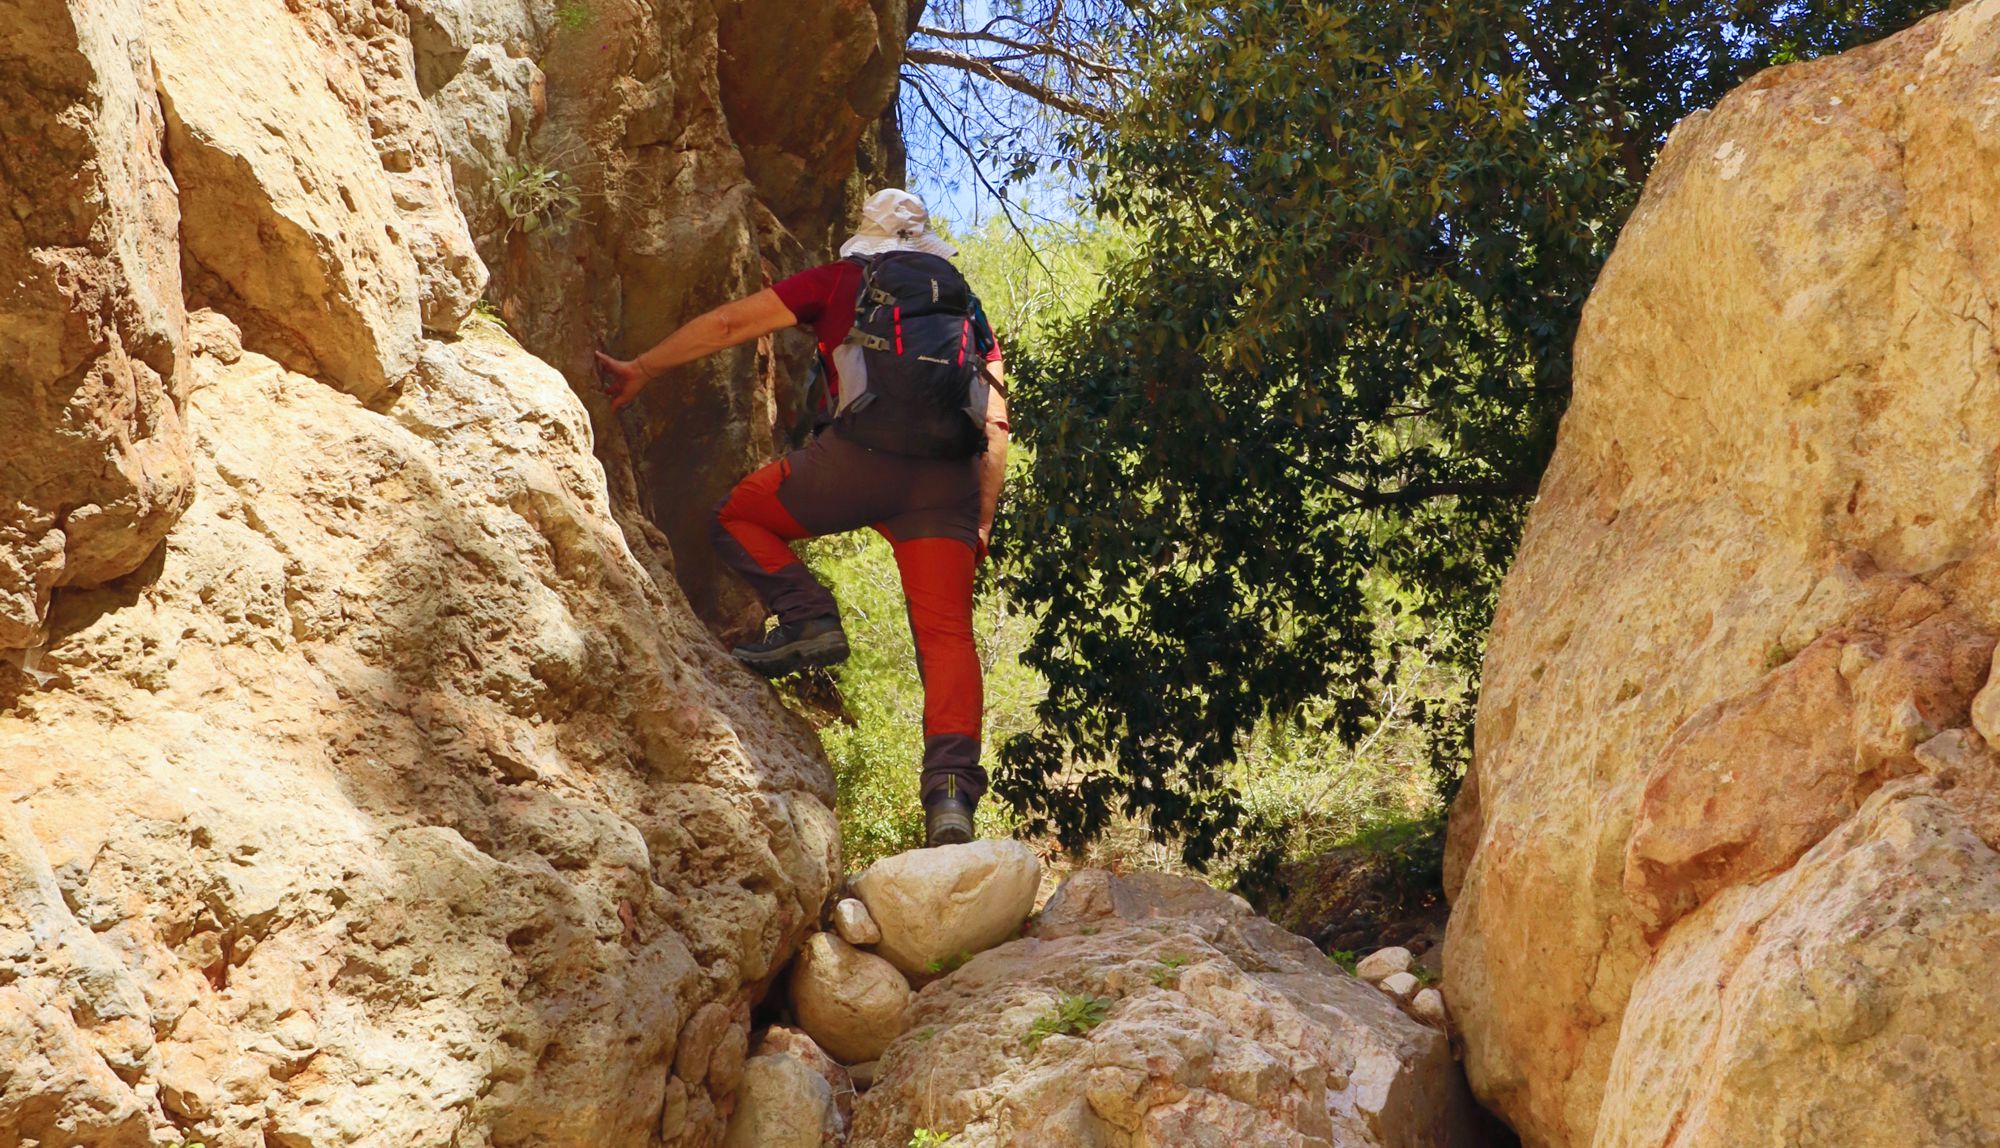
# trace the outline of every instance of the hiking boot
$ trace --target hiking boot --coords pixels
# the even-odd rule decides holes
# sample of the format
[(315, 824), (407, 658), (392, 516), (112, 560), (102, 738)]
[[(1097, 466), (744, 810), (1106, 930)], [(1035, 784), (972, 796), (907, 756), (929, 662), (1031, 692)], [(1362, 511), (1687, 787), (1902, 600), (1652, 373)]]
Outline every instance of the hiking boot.
[(969, 799), (952, 792), (937, 795), (925, 802), (926, 847), (970, 843), (974, 838), (974, 815), (977, 799)]
[(734, 647), (732, 654), (749, 667), (767, 677), (776, 678), (810, 667), (837, 665), (849, 657), (849, 647), (838, 617), (825, 617), (774, 626), (762, 641)]

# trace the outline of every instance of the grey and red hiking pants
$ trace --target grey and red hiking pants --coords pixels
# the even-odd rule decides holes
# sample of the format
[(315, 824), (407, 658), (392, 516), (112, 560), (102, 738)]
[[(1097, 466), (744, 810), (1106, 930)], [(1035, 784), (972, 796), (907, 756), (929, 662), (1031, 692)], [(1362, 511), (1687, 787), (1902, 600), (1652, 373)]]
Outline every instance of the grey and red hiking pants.
[(718, 555), (747, 581), (783, 625), (839, 615), (835, 599), (792, 552), (788, 542), (872, 526), (891, 543), (900, 573), (924, 689), (924, 757), (921, 789), (926, 799), (949, 788), (974, 799), (984, 792), (988, 777), (979, 764), (984, 687), (972, 629), (973, 586), (978, 547), (979, 459), (917, 459), (878, 451), (849, 442), (833, 426), (795, 452), (747, 476), (716, 509), (710, 528)]

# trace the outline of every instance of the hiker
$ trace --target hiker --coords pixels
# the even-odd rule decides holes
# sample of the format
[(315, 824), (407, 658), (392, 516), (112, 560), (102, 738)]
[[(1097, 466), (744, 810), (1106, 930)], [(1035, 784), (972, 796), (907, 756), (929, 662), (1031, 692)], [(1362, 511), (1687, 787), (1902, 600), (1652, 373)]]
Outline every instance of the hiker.
[(818, 342), (819, 423), (808, 445), (744, 478), (715, 510), (710, 529), (719, 556), (745, 579), (778, 621), (763, 640), (734, 648), (737, 658), (768, 677), (844, 661), (849, 650), (834, 597), (805, 569), (789, 542), (872, 526), (891, 543), (901, 577), (924, 688), (924, 756), (921, 784), (928, 846), (971, 841), (974, 810), (988, 780), (979, 758), (984, 692), (972, 625), (974, 569), (985, 553), (1003, 479), (1009, 437), (1002, 352), (974, 296), (950, 261), (958, 252), (929, 229), (925, 205), (908, 191), (888, 188), (867, 199), (858, 231), (840, 247), (841, 260), (807, 270), (693, 319), (632, 361), (597, 355), (615, 409), (630, 403), (652, 379), (681, 365), (796, 324), (811, 325)]

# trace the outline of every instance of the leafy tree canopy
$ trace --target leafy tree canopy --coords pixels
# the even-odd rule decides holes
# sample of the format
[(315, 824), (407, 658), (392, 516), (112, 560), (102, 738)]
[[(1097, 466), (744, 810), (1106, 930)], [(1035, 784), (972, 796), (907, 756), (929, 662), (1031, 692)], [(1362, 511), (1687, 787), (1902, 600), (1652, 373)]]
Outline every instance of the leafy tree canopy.
[[(1113, 51), (1132, 77), (1108, 115), (1070, 120), (1063, 158), (1090, 179), (1097, 209), (1138, 239), (1094, 308), (1016, 370), (1016, 426), (1033, 449), (1033, 471), (1011, 510), (1008, 539), (1016, 595), (1045, 611), (1027, 658), (1050, 682), (1039, 729), (1006, 744), (998, 788), (1041, 829), (1080, 844), (1120, 811), (1144, 817), (1199, 865), (1247, 828), (1225, 770), (1259, 716), (1296, 714), (1309, 700), (1347, 740), (1364, 737), (1413, 648), (1473, 674), (1499, 579), (1509, 561), (1570, 389), (1570, 348), (1586, 296), (1668, 127), (1768, 63), (1817, 55), (1881, 36), (1942, 5), (1936, 0), (1530, 3), (1489, 0), (1173, 0), (1133, 8)], [(1466, 698), (1431, 700), (1434, 758), (1447, 776), (1463, 756)]]

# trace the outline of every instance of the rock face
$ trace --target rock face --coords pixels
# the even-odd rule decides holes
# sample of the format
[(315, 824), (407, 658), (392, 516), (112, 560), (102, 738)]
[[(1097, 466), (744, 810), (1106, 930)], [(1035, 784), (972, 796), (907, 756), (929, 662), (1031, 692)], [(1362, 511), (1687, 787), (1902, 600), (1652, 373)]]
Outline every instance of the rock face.
[[(1308, 942), (1256, 916), (1240, 900), (1183, 878), (1084, 871), (1074, 876), (1052, 900), (1030, 937), (988, 951), (918, 995), (912, 1031), (889, 1048), (871, 1088), (857, 1102), (852, 1147), (905, 1148), (919, 1127), (950, 1134), (952, 1145), (1125, 1146), (1154, 1145), (1430, 1146), (1470, 1144), (1469, 1101), (1443, 1035), (1405, 1016), (1376, 989), (1341, 973)], [(1054, 1031), (1031, 1043), (1037, 1020), (1055, 1015), (1064, 997), (1098, 997), (1102, 1021), (1080, 1033)]]
[(0, 452), (0, 651), (40, 646), (52, 592), (59, 586), (95, 586), (132, 571), (153, 551), (193, 495), (193, 476), (181, 414), (188, 378), (183, 296), (176, 237), (181, 215), (162, 153), (164, 121), (146, 53), (135, 41), (138, 1), (84, 5), (58, 0), (0, 0), (0, 170), (0, 391), (0, 422), (7, 444)]
[[(579, 391), (594, 388), (593, 348), (636, 354), (697, 313), (830, 257), (865, 193), (903, 179), (891, 116), (902, 44), (920, 6), (901, 0), (734, 0), (721, 4), (683, 0), (406, 0), (417, 87), (440, 126), (465, 217), (493, 278), (488, 293), (525, 347), (561, 369)], [(660, 381), (620, 417), (593, 405), (601, 454), (637, 472), (632, 494), (673, 543), (676, 575), (700, 617), (733, 632), (750, 629), (763, 615), (748, 592), (714, 563), (705, 517), (739, 477), (780, 450), (800, 414), (810, 337), (788, 332), (689, 366)], [(575, 225), (526, 232), (505, 210), (506, 190), (543, 175), (576, 190)]]
[(1993, 531), (2000, 416), (2000, 114), (2000, 0), (1977, 0), (1867, 50), (1769, 72), (1676, 130), (1591, 300), (1579, 341), (1576, 397), (1501, 604), (1488, 656), (1474, 769), (1453, 816), (1446, 991), (1474, 1087), (1535, 1146), (1984, 1144), (2000, 1141), (2000, 985), (1992, 974), (2000, 910), (2000, 758), (1971, 726), (2000, 626), (2000, 558)]
[[(455, 332), (487, 278), (456, 205), (438, 136), (422, 111), (408, 54), (394, 40), (404, 21), (369, 4), (329, 5), (295, 17), (281, 0), (146, 0), (146, 39), (159, 83), (182, 214), (183, 254), (193, 301), (229, 313), (243, 328), (245, 346), (372, 402), (400, 384), (416, 366), (424, 331)], [(231, 42), (254, 42), (256, 51), (217, 51)]]
[(909, 851), (878, 861), (853, 879), (853, 887), (882, 936), (875, 950), (904, 973), (916, 976), (937, 972), (1014, 936), (1033, 908), (1040, 877), (1040, 862), (1026, 845), (1013, 840), (983, 840), (966, 844)]
[(750, 1006), (819, 915), (839, 871), (830, 775), (808, 732), (720, 650), (676, 587), (666, 541), (634, 512), (621, 432), (609, 422), (610, 487), (589, 416), (568, 381), (490, 320), (466, 319), (492, 259), (517, 278), (559, 255), (494, 237), (491, 186), (461, 176), (567, 138), (546, 125), (583, 120), (613, 99), (632, 114), (591, 128), (622, 133), (620, 197), (650, 191), (651, 232), (626, 228), (631, 202), (562, 241), (600, 252), (689, 231), (632, 268), (675, 262), (679, 287), (635, 278), (620, 288), (693, 309), (763, 275), (763, 247), (805, 250), (756, 200), (719, 124), (714, 17), (708, 5), (345, 0), (0, 0), (0, 423), (10, 438), (0, 457), (0, 1143), (122, 1148), (195, 1140), (213, 1147), (716, 1145), (746, 1072)]

